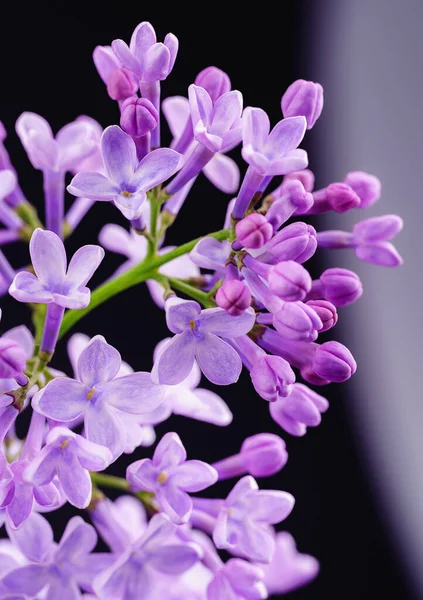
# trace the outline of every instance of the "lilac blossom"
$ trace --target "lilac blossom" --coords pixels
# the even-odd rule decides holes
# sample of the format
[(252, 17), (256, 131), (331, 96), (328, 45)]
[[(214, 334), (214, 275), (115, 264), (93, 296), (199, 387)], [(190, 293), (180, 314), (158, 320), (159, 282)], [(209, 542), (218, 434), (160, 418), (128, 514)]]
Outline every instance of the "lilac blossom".
[(153, 383), (149, 373), (139, 372), (122, 377), (116, 377), (121, 366), (121, 358), (119, 352), (107, 343), (102, 336), (95, 336), (79, 356), (77, 367), (77, 380), (59, 376), (33, 397), (33, 408), (51, 419), (62, 422), (71, 422), (83, 415), (86, 436), (89, 441), (109, 448), (114, 459), (123, 452), (126, 440), (125, 431), (120, 417), (121, 413), (140, 414), (151, 411), (161, 403), (164, 395), (163, 388)]
[(315, 558), (309, 555), (299, 553), (293, 538), (288, 532), (283, 531), (276, 534), (275, 543), (275, 552), (272, 560), (270, 564), (260, 566), (264, 573), (264, 582), (270, 594), (285, 594), (306, 585), (316, 578), (319, 572), (319, 563)]
[(120, 61), (114, 53), (111, 46), (97, 46), (93, 52), (93, 61), (98, 72), (101, 78), (106, 85), (109, 96), (114, 100), (121, 101), (137, 93), (139, 87), (135, 76), (127, 69), (125, 69)]
[(225, 501), (219, 512), (213, 534), (213, 539), (217, 548), (229, 550), (239, 555), (258, 562), (270, 562), (275, 549), (275, 542), (274, 538), (267, 525), (282, 522), (291, 512), (294, 505), (294, 499), (292, 495), (286, 492), (271, 490), (260, 490), (254, 478), (250, 476), (245, 476), (235, 485)]
[(264, 571), (259, 567), (241, 559), (236, 558), (232, 558), (220, 569), (216, 573), (207, 590), (207, 600), (264, 600), (269, 597), (264, 581)]
[[(13, 334), (13, 330), (7, 334), (7, 333), (0, 337), (0, 383), (2, 387), (1, 392), (8, 391), (9, 384), (7, 380), (14, 380), (21, 385), (25, 385), (28, 381), (23, 372), (26, 366), (28, 356), (26, 351), (19, 341), (19, 333), (18, 335), (18, 341)], [(0, 321), (2, 316), (2, 312), (0, 308)], [(27, 329), (23, 326), (21, 326), (22, 329)]]
[(145, 509), (138, 499), (132, 496), (124, 495), (117, 498), (114, 502), (106, 497), (95, 503), (90, 513), (91, 518), (97, 530), (104, 541), (113, 553), (117, 555), (122, 553), (144, 533), (147, 527), (147, 517)]
[(11, 593), (21, 593), (33, 598), (42, 590), (46, 590), (45, 600), (55, 600), (59, 597), (68, 600), (77, 600), (82, 598), (80, 587), (88, 591), (92, 590), (91, 585), (92, 579), (110, 563), (110, 555), (94, 554), (92, 552), (97, 542), (97, 536), (93, 527), (83, 521), (82, 517), (73, 517), (68, 523), (60, 543), (56, 545), (53, 540), (53, 532), (50, 525), (41, 515), (34, 513), (20, 529), (15, 531), (8, 529), (9, 538), (28, 560), (30, 564), (16, 569), (8, 573), (3, 580), (4, 587)]
[(137, 461), (127, 468), (127, 479), (135, 491), (144, 490), (155, 493), (155, 498), (162, 510), (177, 524), (188, 522), (192, 509), (192, 503), (189, 493), (201, 491), (211, 486), (217, 481), (218, 475), (214, 468), (204, 462), (197, 460), (187, 460), (186, 451), (177, 433), (167, 433), (161, 440), (156, 449), (152, 460), (144, 459)]
[(321, 413), (326, 411), (330, 405), (326, 399), (303, 384), (297, 383), (293, 387), (291, 394), (285, 398), (279, 396), (275, 402), (269, 404), (270, 413), (275, 422), (286, 431), (292, 435), (297, 436), (304, 436), (309, 426), (314, 427), (319, 425), (321, 421)]
[(202, 310), (198, 302), (183, 300), (173, 297), (166, 301), (166, 318), (169, 329), (176, 334), (162, 351), (154, 365), (152, 373), (153, 379), (159, 383), (172, 384), (180, 383), (190, 372), (196, 359), (204, 375), (213, 383), (220, 385), (226, 385), (236, 382), (240, 374), (242, 367), (241, 359), (235, 350), (225, 341), (221, 337), (237, 337), (249, 332), (254, 324), (255, 317), (253, 309), (248, 310), (238, 317), (231, 317), (224, 309), (216, 308)]
[(304, 116), (307, 121), (307, 129), (312, 129), (321, 114), (323, 107), (323, 87), (318, 83), (299, 79), (292, 83), (288, 88), (284, 94), (281, 101), (281, 107), (285, 117)]
[(139, 600), (151, 598), (161, 574), (175, 576), (185, 572), (200, 559), (200, 550), (196, 545), (189, 543), (181, 543), (175, 536), (177, 528), (166, 515), (159, 514), (152, 517), (145, 532), (122, 553), (111, 566), (100, 574), (95, 580), (93, 586), (95, 592), (100, 600), (107, 600), (111, 597), (115, 600)]
[(102, 471), (112, 462), (113, 458), (109, 449), (91, 442), (64, 427), (55, 427), (49, 433), (46, 439), (46, 444), (25, 470), (23, 474), (24, 479), (35, 485), (45, 485), (51, 482), (57, 476), (63, 491), (68, 501), (74, 506), (81, 509), (86, 508), (91, 500), (92, 486), (89, 471)]
[(159, 184), (164, 182), (180, 168), (182, 159), (181, 155), (171, 149), (163, 148), (154, 151), (149, 154), (139, 163), (137, 159), (135, 142), (119, 127), (115, 125), (109, 127), (104, 131), (101, 141), (102, 156), (107, 173), (107, 177), (97, 172), (80, 172), (73, 179), (67, 189), (72, 195), (90, 198), (94, 200), (113, 202), (127, 219), (132, 220), (140, 217), (144, 203), (147, 197), (146, 192)]

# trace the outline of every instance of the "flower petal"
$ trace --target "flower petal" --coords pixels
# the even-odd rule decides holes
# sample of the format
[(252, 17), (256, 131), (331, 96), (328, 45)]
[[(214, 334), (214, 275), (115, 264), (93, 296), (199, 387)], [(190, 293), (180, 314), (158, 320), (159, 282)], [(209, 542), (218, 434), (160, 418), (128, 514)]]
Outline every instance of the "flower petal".
[(120, 254), (129, 258), (131, 257), (131, 253), (129, 251), (132, 239), (130, 233), (122, 227), (116, 224), (107, 224), (102, 229), (98, 238), (101, 245), (108, 250)]
[(77, 508), (82, 509), (86, 509), (91, 500), (92, 490), (92, 485), (90, 476), (88, 470), (82, 467), (77, 457), (74, 453), (65, 451), (62, 456), (58, 466), (58, 477), (64, 493), (68, 501)]
[(85, 431), (87, 439), (97, 444), (107, 447), (111, 452), (114, 460), (123, 452), (126, 441), (126, 437), (124, 428), (115, 411), (104, 403), (100, 402), (93, 403), (95, 404), (90, 404), (85, 414)]
[(147, 49), (143, 58), (143, 68), (142, 79), (143, 81), (152, 82), (163, 80), (166, 78), (170, 70), (170, 63), (171, 57), (169, 49), (162, 43), (155, 43)]
[(167, 432), (162, 438), (155, 451), (153, 459), (153, 464), (161, 469), (165, 469), (183, 464), (187, 458), (186, 451), (179, 436), (174, 432)]
[(131, 137), (126, 133), (117, 125), (112, 125), (105, 129), (101, 139), (101, 148), (104, 164), (111, 181), (122, 189), (126, 189), (126, 186), (130, 184), (136, 167), (138, 163), (136, 155), (136, 151), (135, 144)]
[(53, 302), (53, 295), (39, 280), (36, 276), (31, 273), (24, 271), (17, 273), (9, 289), (9, 293), (12, 297), (21, 302), (27, 302), (47, 304)]
[(172, 482), (180, 488), (187, 492), (192, 493), (201, 491), (213, 485), (218, 479), (218, 474), (216, 470), (208, 464), (202, 461), (196, 460), (190, 460), (177, 467), (175, 471), (172, 475)]
[(39, 514), (34, 512), (22, 525), (19, 529), (13, 529), (8, 526), (7, 529), (8, 536), (13, 543), (24, 555), (30, 562), (41, 563), (49, 559), (54, 548), (53, 530), (47, 520)]
[(100, 173), (92, 172), (86, 172), (78, 172), (73, 178), (67, 189), (70, 194), (80, 197), (86, 197), (94, 200), (105, 201), (111, 201), (120, 191), (117, 185)]
[(169, 97), (163, 100), (162, 107), (163, 112), (175, 141), (179, 139), (183, 132), (190, 118), (190, 111), (188, 99), (182, 96), (172, 96), (174, 97)]
[(6, 512), (10, 523), (14, 528), (19, 528), (30, 516), (34, 505), (33, 486), (29, 484), (19, 485), (16, 484), (13, 498), (6, 508)]
[(193, 262), (200, 267), (214, 271), (223, 272), (225, 268), (225, 264), (229, 254), (230, 250), (228, 242), (224, 241), (219, 241), (211, 237), (206, 237), (199, 241), (191, 252), (190, 257)]
[(77, 436), (75, 440), (75, 447), (74, 452), (83, 468), (92, 471), (100, 471), (105, 469), (112, 463), (112, 456), (109, 450), (105, 447), (89, 441), (81, 436)]
[(126, 376), (115, 379), (104, 386), (102, 393), (102, 400), (120, 410), (134, 414), (141, 414), (152, 411), (164, 400), (165, 388), (153, 382), (151, 378), (151, 374), (146, 372), (138, 372)]
[(125, 67), (134, 74), (138, 79), (141, 75), (141, 67), (139, 62), (132, 53), (130, 49), (126, 43), (122, 39), (117, 39), (112, 42), (112, 49), (116, 56), (122, 64)]
[(48, 445), (40, 451), (25, 470), (23, 474), (24, 480), (32, 483), (36, 486), (43, 486), (51, 482), (56, 474), (57, 468), (57, 464), (59, 460), (59, 450)]
[(78, 515), (69, 520), (59, 545), (55, 558), (57, 562), (63, 560), (71, 564), (75, 562), (82, 555), (90, 553), (95, 547), (97, 543), (97, 535), (93, 526), (87, 523)]
[(296, 149), (301, 142), (305, 134), (307, 123), (305, 117), (301, 116), (295, 117), (288, 117), (278, 122), (269, 135), (266, 146), (266, 154), (273, 158), (276, 158), (292, 150)]
[(237, 382), (242, 369), (242, 362), (238, 354), (229, 344), (213, 334), (209, 333), (205, 333), (202, 340), (195, 343), (195, 357), (204, 375), (213, 383), (217, 385), (227, 385)]
[(67, 344), (67, 350), (69, 359), (71, 363), (74, 374), (76, 375), (77, 367), (77, 362), (82, 351), (88, 344), (90, 340), (89, 336), (85, 334), (80, 333), (76, 333), (72, 335)]
[(254, 107), (248, 107), (244, 109), (242, 121), (243, 137), (243, 146), (250, 146), (255, 150), (259, 151), (263, 150), (270, 131), (270, 122), (267, 113), (262, 109)]
[(241, 93), (235, 89), (224, 94), (219, 97), (214, 105), (211, 117), (211, 123), (210, 132), (217, 135), (222, 136), (228, 132), (232, 127), (241, 117), (243, 105), (243, 98)]
[(169, 341), (157, 360), (154, 365), (152, 372), (153, 381), (163, 384), (174, 385), (184, 380), (190, 373), (194, 363), (195, 353), (195, 347), (193, 338), (191, 332), (187, 331), (176, 335)]
[(172, 407), (173, 413), (198, 420), (210, 423), (219, 426), (224, 426), (228, 425), (232, 422), (233, 416), (227, 404), (216, 394), (210, 390), (202, 389), (196, 389), (192, 391), (185, 389), (181, 393), (172, 395)]
[(89, 343), (79, 356), (77, 367), (78, 377), (86, 386), (91, 387), (111, 381), (117, 374), (121, 365), (121, 357), (118, 351), (113, 347), (107, 343), (103, 336), (96, 335)]
[(198, 302), (190, 300), (185, 300), (178, 298), (170, 297), (165, 304), (166, 312), (166, 322), (169, 329), (174, 333), (178, 334), (190, 329), (191, 321), (196, 321), (201, 313), (201, 308)]
[(174, 150), (167, 148), (161, 148), (152, 151), (141, 161), (137, 169), (133, 178), (132, 183), (139, 190), (147, 191), (159, 184), (163, 183), (179, 170), (182, 166), (184, 161), (183, 156)]
[(132, 53), (136, 56), (138, 60), (141, 60), (148, 49), (150, 47), (157, 42), (156, 34), (154, 28), (149, 22), (143, 21), (136, 27), (131, 37), (130, 45), (130, 49)]
[(37, 228), (32, 235), (29, 248), (33, 267), (36, 275), (44, 285), (54, 291), (54, 287), (60, 285), (66, 271), (67, 261), (66, 255), (63, 243), (59, 237), (55, 233)]
[(103, 260), (105, 252), (100, 246), (94, 245), (87, 245), (78, 249), (73, 256), (69, 264), (65, 281), (66, 285), (72, 289), (84, 287), (91, 278), (101, 262)]
[(285, 175), (296, 171), (300, 171), (307, 168), (308, 164), (308, 157), (307, 152), (301, 149), (296, 149), (288, 152), (286, 155), (279, 159), (272, 161), (272, 162), (266, 172), (267, 175)]
[(2, 337), (13, 340), (19, 344), (23, 348), (27, 358), (31, 358), (33, 354), (34, 350), (34, 339), (31, 333), (27, 327), (23, 325), (20, 325), (9, 330), (4, 333)]
[(42, 565), (29, 565), (17, 569), (8, 574), (3, 580), (3, 583), (10, 592), (22, 593), (30, 597), (34, 598), (38, 592), (50, 582), (49, 569)]
[(111, 74), (121, 66), (119, 61), (112, 49), (111, 46), (97, 46), (93, 52), (93, 61), (100, 76), (103, 81), (106, 85)]
[(51, 381), (44, 389), (39, 391), (33, 398), (32, 405), (37, 412), (57, 421), (68, 422), (72, 421), (80, 416), (86, 409), (88, 402), (85, 388), (80, 382), (66, 377), (58, 377)]
[(176, 575), (185, 572), (195, 564), (200, 558), (198, 547), (193, 544), (188, 543), (184, 544), (180, 544), (164, 545), (159, 548), (157, 548), (150, 558), (150, 562), (151, 566), (160, 572), (165, 574)]
[(223, 336), (227, 338), (238, 337), (248, 333), (254, 325), (255, 321), (255, 312), (251, 307), (239, 316), (231, 316), (224, 309), (218, 308), (212, 308), (201, 311), (201, 323), (200, 327), (202, 332), (204, 331), (212, 333), (219, 336)]
[(207, 165), (203, 168), (203, 172), (212, 184), (221, 191), (228, 194), (235, 194), (239, 187), (240, 177), (240, 172), (238, 167), (234, 160), (224, 154), (216, 153)]
[(276, 524), (284, 520), (291, 513), (294, 506), (295, 500), (293, 496), (286, 492), (275, 490), (261, 490), (252, 493), (249, 505), (250, 517), (256, 521), (261, 521), (264, 523)]
[(206, 128), (210, 123), (213, 106), (211, 98), (207, 91), (203, 88), (194, 84), (189, 86), (189, 99), (190, 111), (194, 129), (200, 121)]

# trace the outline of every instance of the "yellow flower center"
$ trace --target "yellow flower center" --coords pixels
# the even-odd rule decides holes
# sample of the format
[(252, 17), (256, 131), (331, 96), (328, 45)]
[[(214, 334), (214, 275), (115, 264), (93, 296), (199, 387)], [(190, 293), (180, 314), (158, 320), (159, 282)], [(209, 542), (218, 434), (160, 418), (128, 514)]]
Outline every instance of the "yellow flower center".
[(88, 392), (86, 398), (87, 396), (87, 400), (92, 400), (93, 397), (95, 392), (95, 387), (91, 387), (93, 388)]
[(168, 477), (165, 471), (162, 471), (157, 477), (157, 482), (161, 484), (161, 485), (165, 484), (168, 479)]
[(61, 449), (65, 449), (70, 443), (70, 440), (65, 440), (61, 443), (60, 447)]
[(191, 329), (191, 330), (195, 330), (196, 326), (196, 324), (194, 320), (190, 320), (189, 324)]
[(128, 198), (132, 196), (132, 193), (129, 192), (125, 190), (126, 191), (122, 191), (121, 194), (123, 196)]

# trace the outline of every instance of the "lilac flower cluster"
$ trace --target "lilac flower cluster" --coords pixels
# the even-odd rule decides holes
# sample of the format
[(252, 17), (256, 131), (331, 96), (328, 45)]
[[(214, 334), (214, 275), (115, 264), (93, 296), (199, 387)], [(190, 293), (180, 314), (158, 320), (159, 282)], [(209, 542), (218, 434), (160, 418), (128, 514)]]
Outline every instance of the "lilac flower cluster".
[[(282, 119), (272, 127), (264, 109), (246, 106), (226, 73), (212, 66), (200, 71), (185, 97), (161, 98), (161, 84), (174, 68), (179, 42), (172, 33), (159, 43), (152, 25), (143, 21), (135, 30), (128, 46), (122, 39), (94, 50), (94, 65), (120, 111), (120, 122), (105, 128), (83, 115), (54, 134), (42, 116), (26, 112), (19, 117), (15, 128), (34, 168), (43, 172), (45, 204), (45, 227), (23, 192), (4, 143), (7, 132), (0, 126), (0, 248), (17, 241), (29, 242), (30, 266), (14, 267), (0, 249), (0, 292), (28, 305), (33, 315), (34, 334), (23, 324), (5, 332), (0, 340), (0, 526), (4, 525), (8, 539), (0, 540), (0, 598), (62, 600), (258, 600), (285, 593), (311, 582), (320, 571), (316, 558), (299, 553), (290, 533), (274, 528), (292, 512), (295, 498), (287, 492), (260, 488), (257, 479), (277, 474), (289, 460), (284, 440), (272, 433), (259, 433), (245, 439), (238, 453), (211, 464), (189, 457), (177, 432), (167, 432), (159, 441), (152, 456), (131, 462), (124, 478), (103, 472), (123, 454), (155, 444), (155, 426), (175, 414), (225, 427), (233, 421), (230, 408), (215, 392), (199, 387), (201, 375), (217, 386), (236, 383), (244, 366), (257, 393), (268, 402), (271, 417), (288, 435), (301, 436), (320, 423), (329, 402), (312, 388), (346, 381), (356, 370), (356, 362), (346, 346), (319, 336), (336, 326), (339, 309), (357, 300), (364, 290), (356, 273), (343, 268), (331, 268), (314, 280), (305, 265), (319, 248), (352, 248), (359, 259), (381, 266), (398, 266), (402, 259), (390, 240), (403, 228), (401, 218), (391, 214), (358, 221), (352, 231), (316, 231), (304, 218), (330, 210), (340, 213), (371, 207), (381, 196), (377, 177), (359, 171), (316, 191), (306, 152), (299, 147), (307, 130), (313, 128), (323, 108), (323, 89), (318, 83), (296, 80), (281, 97)], [(91, 310), (114, 295), (145, 281), (155, 302), (164, 309), (170, 337), (157, 344), (152, 371), (134, 371), (102, 335), (73, 334), (67, 345), (72, 377), (51, 367), (55, 347), (64, 334)], [(165, 236), (202, 171), (214, 186), (230, 196), (223, 229), (177, 247), (165, 246)], [(103, 226), (98, 245), (81, 246), (68, 263), (64, 243), (96, 201), (111, 202), (128, 222), (126, 228), (112, 222)], [(69, 520), (60, 542), (55, 542), (46, 514), (67, 504), (86, 511), (93, 525), (78, 515)], [(88, 284), (108, 250), (127, 259), (111, 277), (91, 293)], [(235, 480), (227, 498), (213, 498), (208, 488), (227, 478)], [(226, 153), (240, 144), (247, 168), (242, 179), (237, 165)], [(161, 108), (173, 137), (169, 148), (161, 147)], [(31, 415), (25, 439), (18, 437), (15, 425), (23, 412)], [(67, 191), (76, 198), (65, 215), (65, 176), (74, 175)], [(123, 492), (113, 503), (101, 490), (110, 487)], [(99, 534), (110, 551), (94, 552)]]

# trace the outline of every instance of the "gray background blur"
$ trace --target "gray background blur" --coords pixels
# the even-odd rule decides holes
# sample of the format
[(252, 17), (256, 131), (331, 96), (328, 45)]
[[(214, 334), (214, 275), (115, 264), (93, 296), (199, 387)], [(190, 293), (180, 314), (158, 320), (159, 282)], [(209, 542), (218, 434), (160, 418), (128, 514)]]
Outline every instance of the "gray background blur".
[(421, 186), (423, 146), (422, 107), (423, 89), (423, 4), (422, 0), (324, 0), (315, 3), (315, 10), (309, 20), (308, 42), (313, 52), (311, 62), (309, 52), (304, 77), (323, 83), (325, 91), (325, 109), (314, 135), (317, 141), (312, 153), (314, 164), (320, 163), (320, 186), (339, 180), (350, 170), (366, 170), (379, 176), (383, 185), (382, 199), (368, 210), (326, 217), (327, 228), (350, 229), (358, 220), (379, 214), (398, 213), (404, 220), (404, 229), (395, 242), (406, 263), (393, 271), (362, 263), (350, 251), (327, 251), (329, 265), (351, 268), (359, 274), (364, 284), (366, 298), (340, 311), (348, 311), (341, 334), (357, 359), (361, 374), (349, 383), (349, 408), (363, 468), (367, 470), (397, 553), (420, 598), (423, 598), (423, 401), (421, 389), (423, 324), (420, 311), (423, 290), (421, 238), (423, 203)]

